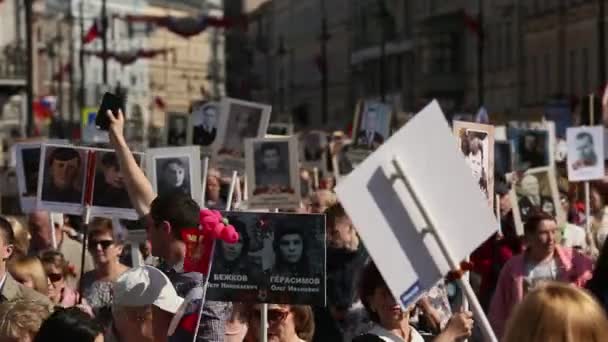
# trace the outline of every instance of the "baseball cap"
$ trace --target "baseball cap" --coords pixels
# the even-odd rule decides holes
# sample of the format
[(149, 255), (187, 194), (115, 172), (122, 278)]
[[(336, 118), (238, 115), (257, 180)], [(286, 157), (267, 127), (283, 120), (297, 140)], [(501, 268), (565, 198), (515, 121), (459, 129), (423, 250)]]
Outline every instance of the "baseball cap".
[(116, 306), (139, 307), (153, 305), (167, 312), (174, 314), (177, 312), (184, 299), (178, 296), (174, 287), (166, 275), (161, 271), (154, 267), (146, 265), (130, 269), (121, 275), (116, 281), (113, 287), (113, 291), (114, 297), (113, 302)]

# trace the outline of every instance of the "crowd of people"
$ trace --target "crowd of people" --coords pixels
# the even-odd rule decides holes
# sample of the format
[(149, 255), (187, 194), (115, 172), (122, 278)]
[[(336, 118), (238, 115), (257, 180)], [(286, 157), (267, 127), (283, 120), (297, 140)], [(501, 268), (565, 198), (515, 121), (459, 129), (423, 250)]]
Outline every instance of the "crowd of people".
[[(146, 227), (148, 242), (139, 246), (144, 265), (133, 265), (125, 261), (126, 243), (119, 227), (111, 219), (95, 218), (89, 224), (85, 242), (78, 220), (63, 218), (57, 222), (49, 212), (37, 211), (25, 217), (0, 216), (0, 341), (138, 341), (192, 341), (195, 334), (198, 341), (259, 341), (262, 304), (203, 301), (203, 275), (185, 271), (186, 245), (181, 236), (183, 230), (198, 226), (200, 207), (193, 199), (181, 192), (168, 192), (157, 196), (132, 154), (123, 135), (124, 119), (121, 112), (110, 115), (110, 139), (131, 202)], [(595, 342), (608, 341), (608, 244), (603, 243), (608, 233), (608, 209), (603, 200), (605, 194), (600, 184), (592, 190), (590, 234), (585, 234), (580, 206), (565, 188), (560, 201), (568, 216), (568, 224), (559, 227), (553, 216), (540, 212), (527, 215), (523, 237), (517, 236), (509, 196), (511, 184), (502, 177), (494, 177), (502, 230), (491, 237), (471, 255), (472, 268), (470, 280), (498, 338), (505, 342), (542, 341)], [(304, 199), (296, 212), (326, 214), (326, 306), (271, 304), (267, 306), (268, 340), (280, 342), (305, 341), (413, 341), (483, 341), (472, 313), (462, 308), (462, 298), (452, 277), (448, 276), (426, 292), (414, 306), (405, 309), (395, 300), (376, 265), (372, 261), (352, 222), (332, 190), (335, 180), (323, 174), (317, 187), (308, 172), (302, 171)], [(224, 209), (227, 201), (226, 188), (229, 182), (217, 170), (209, 169), (206, 182), (206, 207)], [(329, 152), (339, 151), (339, 146), (333, 145)], [(80, 258), (85, 248), (84, 264)]]

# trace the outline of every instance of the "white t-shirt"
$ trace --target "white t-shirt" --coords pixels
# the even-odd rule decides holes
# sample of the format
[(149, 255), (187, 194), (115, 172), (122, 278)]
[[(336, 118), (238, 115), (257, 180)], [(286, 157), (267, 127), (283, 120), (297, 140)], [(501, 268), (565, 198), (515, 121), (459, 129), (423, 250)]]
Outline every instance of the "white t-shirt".
[(527, 292), (533, 289), (541, 283), (543, 282), (556, 280), (558, 276), (558, 268), (557, 263), (554, 257), (547, 261), (535, 264), (533, 263), (526, 262), (525, 267), (524, 288), (524, 292), (528, 293)]
[(386, 342), (424, 342), (423, 338), (414, 328), (410, 326), (410, 341), (405, 341), (400, 337), (385, 329), (376, 323), (368, 333), (378, 336), (381, 339)]

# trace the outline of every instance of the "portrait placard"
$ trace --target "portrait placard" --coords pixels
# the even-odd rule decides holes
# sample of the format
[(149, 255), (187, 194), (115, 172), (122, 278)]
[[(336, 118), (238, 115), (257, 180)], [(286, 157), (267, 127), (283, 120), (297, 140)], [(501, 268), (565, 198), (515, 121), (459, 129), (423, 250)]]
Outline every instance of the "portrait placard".
[(189, 195), (201, 206), (201, 171), (200, 150), (199, 146), (188, 146), (186, 147), (160, 148), (148, 149), (146, 152), (146, 174), (150, 181), (155, 192), (159, 195), (175, 192), (181, 192)]
[(220, 112), (219, 104), (215, 102), (203, 102), (201, 101), (193, 104), (193, 109), (188, 122), (188, 144), (200, 146), (203, 155), (210, 155), (212, 150), (212, 146), (217, 136), (218, 121)]
[(506, 141), (499, 141), (494, 143), (494, 153), (495, 157), (494, 160), (494, 164), (495, 174), (505, 175), (513, 171), (512, 146), (510, 142)]
[(208, 294), (208, 300), (225, 301), (288, 304), (325, 305), (325, 281), (326, 277), (325, 248), (325, 219), (323, 215), (245, 212), (224, 212), (223, 214), (239, 233), (241, 239), (233, 245), (218, 240), (215, 250), (214, 261), (211, 273)]
[(389, 105), (375, 101), (361, 101), (357, 107), (353, 122), (353, 130), (351, 147), (347, 153), (353, 164), (357, 164), (364, 160), (370, 153), (376, 149), (388, 139), (390, 135), (390, 128), (392, 116), (392, 109)]
[[(91, 209), (91, 215), (102, 217), (117, 218), (131, 220), (137, 220), (138, 216), (130, 200), (122, 172), (116, 154), (113, 150), (103, 149), (93, 149), (96, 154), (96, 162), (93, 183), (93, 191)], [(142, 153), (132, 153), (135, 159), (141, 169), (144, 156)]]
[(555, 157), (554, 148), (556, 143), (555, 134), (555, 126), (553, 122), (547, 121), (538, 123), (518, 122), (509, 122), (507, 129), (507, 136), (513, 147), (515, 156), (514, 165), (515, 169), (525, 169), (549, 166), (553, 166), (555, 162)]
[(299, 159), (302, 167), (308, 170), (312, 170), (316, 167), (322, 177), (323, 176), (327, 175), (328, 157), (327, 155), (328, 151), (328, 144), (327, 133), (320, 131), (307, 131), (299, 134)]
[[(526, 170), (522, 176), (515, 183), (510, 192), (510, 199), (512, 205), (516, 230), (519, 235), (524, 235), (523, 225), (532, 213), (541, 211), (555, 217), (559, 225), (566, 222), (566, 218), (559, 200), (559, 194), (555, 172), (553, 167), (544, 167)], [(510, 175), (507, 177), (513, 179), (514, 175)]]
[(234, 170), (243, 175), (245, 168), (244, 140), (248, 138), (263, 138), (266, 134), (271, 112), (271, 106), (229, 98), (223, 98), (221, 102), (220, 119), (218, 129), (218, 135), (213, 145), (213, 158), (217, 167), (224, 176), (230, 176)]
[(586, 127), (575, 127), (567, 128), (566, 134), (567, 138), (567, 152), (568, 178), (571, 182), (598, 180), (604, 178), (605, 171), (604, 154), (604, 129), (602, 126)]
[(300, 182), (298, 168), (298, 158), (297, 137), (287, 137), (283, 138), (257, 138), (245, 140), (246, 171), (248, 182), (248, 208), (265, 208), (269, 209), (278, 208), (285, 209), (298, 208), (300, 204)]
[(86, 179), (87, 162), (87, 152), (88, 148), (44, 143), (41, 149), (40, 156), (39, 173), (37, 195), (37, 209), (60, 213), (76, 215), (81, 215), (83, 211), (84, 192)]
[(38, 185), (41, 147), (41, 142), (28, 142), (26, 143), (17, 143), (15, 147), (17, 163), (16, 162), (17, 181), (21, 206), (22, 210), (27, 213), (33, 212), (36, 207), (36, 201)]
[(166, 114), (165, 133), (165, 142), (167, 146), (184, 146), (187, 144), (188, 132), (188, 117), (186, 113), (169, 112)]
[(493, 208), (494, 196), (494, 126), (476, 123), (460, 121), (453, 121), (453, 130), (460, 148), (476, 182), (479, 186), (482, 192), (489, 202), (490, 207)]

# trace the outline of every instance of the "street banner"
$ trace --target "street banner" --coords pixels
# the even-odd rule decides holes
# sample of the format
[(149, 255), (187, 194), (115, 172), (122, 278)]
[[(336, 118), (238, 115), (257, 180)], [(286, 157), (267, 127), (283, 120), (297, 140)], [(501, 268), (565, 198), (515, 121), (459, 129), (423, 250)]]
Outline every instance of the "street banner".
[(229, 223), (238, 231), (240, 238), (236, 244), (229, 244), (222, 241), (217, 241), (207, 298), (211, 300), (233, 302), (240, 302), (300, 304), (325, 306), (326, 259), (325, 254), (325, 219), (323, 215), (270, 213), (250, 212), (223, 212)]
[[(433, 101), (355, 169), (337, 185), (336, 192), (393, 295), (405, 309), (416, 303), (422, 294), (445, 276), (450, 269), (446, 254), (456, 261), (464, 260), (469, 254), (497, 230), (498, 224), (485, 196), (479, 190), (479, 184), (475, 181), (460, 149), (454, 142), (454, 136), (437, 102)], [(430, 224), (444, 243), (447, 253), (442, 252), (436, 237), (427, 230)], [(432, 218), (432, 222), (426, 222), (425, 217)], [(414, 188), (417, 196), (412, 193)], [(423, 215), (422, 208), (427, 215)]]

